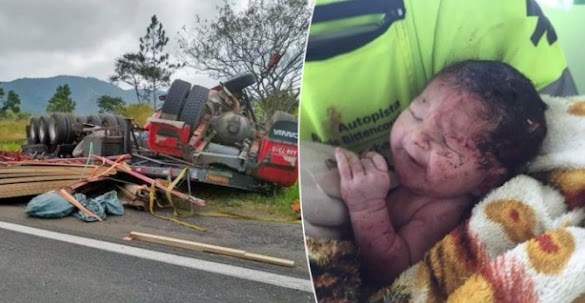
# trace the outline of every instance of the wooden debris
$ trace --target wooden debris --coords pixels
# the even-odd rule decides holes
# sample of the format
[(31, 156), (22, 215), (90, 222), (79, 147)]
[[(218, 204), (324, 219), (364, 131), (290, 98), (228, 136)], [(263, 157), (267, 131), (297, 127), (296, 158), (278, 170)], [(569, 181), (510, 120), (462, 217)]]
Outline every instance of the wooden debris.
[(137, 232), (131, 232), (128, 237), (134, 240), (138, 240), (181, 248), (198, 251), (207, 252), (235, 257), (245, 259), (267, 263), (289, 267), (294, 267), (294, 261), (257, 254), (251, 253), (241, 250), (207, 244), (196, 242), (149, 234)]
[(130, 184), (124, 184), (122, 185), (115, 185), (121, 201), (124, 206), (132, 206), (141, 209), (145, 209), (148, 207), (149, 195), (149, 190), (148, 186), (144, 185)]
[(48, 191), (70, 186), (74, 185), (82, 181), (116, 174), (116, 170), (106, 166), (91, 165), (68, 163), (50, 163), (43, 161), (31, 161), (9, 162), (0, 162), (0, 199), (37, 195)]
[(68, 186), (77, 182), (79, 180), (62, 180), (60, 181), (36, 182), (14, 184), (2, 185), (0, 187), (0, 199), (20, 197), (36, 195), (51, 191), (64, 186)]
[(54, 175), (30, 176), (24, 177), (0, 178), (0, 185), (12, 184), (19, 183), (30, 183), (44, 181), (48, 181), (71, 180), (80, 180), (79, 176), (72, 175)]
[(161, 182), (134, 171), (130, 167), (126, 165), (119, 165), (121, 164), (100, 156), (94, 155), (93, 157), (108, 164), (112, 165), (112, 167), (116, 167), (120, 172), (124, 172), (145, 182), (149, 184), (154, 186), (161, 191), (166, 192), (168, 191), (170, 194), (182, 200), (190, 203), (196, 206), (201, 207), (206, 206), (206, 201), (189, 195), (178, 191), (175, 189), (168, 190)]

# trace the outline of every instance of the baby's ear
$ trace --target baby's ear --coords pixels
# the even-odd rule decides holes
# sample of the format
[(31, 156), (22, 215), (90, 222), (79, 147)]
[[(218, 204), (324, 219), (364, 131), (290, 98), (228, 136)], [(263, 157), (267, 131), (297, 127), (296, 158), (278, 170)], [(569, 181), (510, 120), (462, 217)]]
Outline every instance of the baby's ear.
[(498, 166), (489, 169), (484, 178), (481, 182), (471, 193), (474, 197), (481, 197), (485, 195), (497, 187), (503, 184), (506, 180), (508, 174), (508, 170), (504, 167)]

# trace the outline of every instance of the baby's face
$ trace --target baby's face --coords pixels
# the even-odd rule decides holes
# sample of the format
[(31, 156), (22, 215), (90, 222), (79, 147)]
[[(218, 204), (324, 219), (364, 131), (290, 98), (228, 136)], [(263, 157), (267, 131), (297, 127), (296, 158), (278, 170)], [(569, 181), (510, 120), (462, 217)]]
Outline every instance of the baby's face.
[(490, 131), (489, 124), (480, 115), (482, 107), (478, 100), (466, 99), (470, 96), (463, 95), (439, 80), (434, 80), (425, 89), (400, 115), (393, 126), (390, 140), (394, 163), (397, 175), (402, 185), (417, 193), (438, 198), (446, 198), (455, 197), (465, 194), (481, 195), (485, 193), (487, 184), (496, 176), (502, 173), (502, 167), (481, 167), (482, 153), (474, 143), (476, 139)]

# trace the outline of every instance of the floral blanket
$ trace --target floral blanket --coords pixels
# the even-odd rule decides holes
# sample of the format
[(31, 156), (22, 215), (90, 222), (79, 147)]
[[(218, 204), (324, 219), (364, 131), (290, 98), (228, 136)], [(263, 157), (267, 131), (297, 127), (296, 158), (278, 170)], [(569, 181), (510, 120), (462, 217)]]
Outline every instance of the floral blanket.
[(485, 196), (473, 209), (470, 217), (438, 243), (427, 253), (422, 261), (414, 265), (395, 280), (393, 284), (378, 290), (367, 289), (361, 282), (359, 275), (359, 252), (350, 241), (320, 240), (307, 237), (307, 245), (313, 280), (319, 302), (559, 302), (585, 302), (585, 230), (582, 226), (585, 220), (585, 213), (581, 207), (585, 205), (585, 97), (555, 98), (543, 96), (549, 107), (546, 113), (548, 133), (539, 156), (531, 163), (526, 174), (514, 178)]

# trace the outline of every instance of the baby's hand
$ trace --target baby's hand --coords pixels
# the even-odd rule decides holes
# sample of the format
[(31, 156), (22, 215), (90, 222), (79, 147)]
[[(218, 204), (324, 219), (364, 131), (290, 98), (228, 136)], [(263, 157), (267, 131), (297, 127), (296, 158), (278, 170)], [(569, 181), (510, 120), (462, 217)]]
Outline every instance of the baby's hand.
[(373, 152), (368, 152), (361, 159), (355, 154), (337, 147), (335, 154), (341, 182), (341, 194), (350, 212), (351, 211), (358, 211), (374, 207), (385, 205), (385, 199), (391, 185), (387, 164), (382, 156)]

